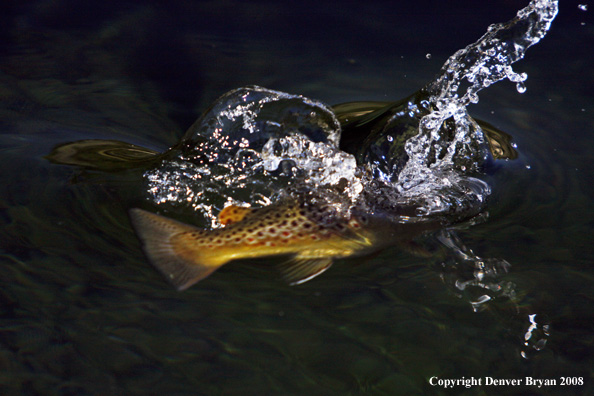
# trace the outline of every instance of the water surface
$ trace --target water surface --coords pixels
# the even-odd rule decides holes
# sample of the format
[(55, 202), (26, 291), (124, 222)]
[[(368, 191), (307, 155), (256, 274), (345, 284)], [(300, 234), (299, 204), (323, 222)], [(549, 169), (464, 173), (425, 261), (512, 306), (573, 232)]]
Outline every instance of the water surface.
[[(231, 2), (216, 4), (104, 3), (62, 2), (49, 5), (39, 2), (14, 7), (3, 16), (0, 92), (1, 166), (0, 365), (0, 394), (139, 394), (255, 394), (370, 394), (593, 394), (594, 283), (592, 235), (594, 191), (591, 182), (594, 70), (589, 52), (593, 39), (590, 13), (564, 3), (547, 37), (513, 68), (529, 73), (524, 95), (507, 82), (488, 88), (468, 111), (513, 135), (520, 154), (518, 160), (494, 163), (485, 176), (491, 186), (487, 220), (456, 232), (461, 241), (479, 257), (504, 259), (512, 266), (498, 281), (514, 290), (513, 298), (502, 296), (473, 310), (473, 290), (456, 288), (452, 281), (462, 277), (446, 259), (417, 257), (395, 246), (370, 259), (343, 259), (322, 276), (296, 288), (283, 284), (268, 261), (230, 264), (185, 293), (174, 291), (147, 262), (127, 219), (127, 209), (147, 202), (140, 172), (126, 171), (112, 175), (53, 164), (43, 158), (58, 144), (88, 138), (118, 139), (160, 151), (172, 146), (205, 108), (227, 90), (252, 83), (333, 103), (357, 100), (396, 100), (413, 92), (432, 79), (449, 55), (481, 36), (489, 24), (509, 20), (525, 3), (512, 1), (494, 7), (467, 2), (435, 8), (430, 4), (405, 6), (377, 1), (340, 7), (317, 2), (294, 5)], [(583, 386), (439, 388), (428, 384), (432, 376), (443, 378), (537, 378), (584, 377)], [(524, 345), (531, 318), (538, 324), (534, 339), (546, 339), (544, 346)], [(549, 335), (537, 334), (546, 323)]]

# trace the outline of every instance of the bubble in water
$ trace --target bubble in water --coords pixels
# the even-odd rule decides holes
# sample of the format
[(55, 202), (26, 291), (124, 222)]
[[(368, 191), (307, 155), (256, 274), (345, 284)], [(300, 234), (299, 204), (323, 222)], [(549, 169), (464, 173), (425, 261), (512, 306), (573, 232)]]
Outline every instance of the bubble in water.
[(579, 10), (583, 11), (587, 11), (588, 9), (588, 5), (586, 4), (579, 4), (578, 7)]
[(427, 58), (425, 59), (431, 59), (432, 55), (431, 53), (427, 53), (425, 57)]
[(524, 83), (523, 82), (519, 82), (516, 84), (516, 88), (519, 93), (525, 93), (527, 89)]
[(357, 177), (357, 166), (355, 157), (323, 142), (313, 142), (301, 134), (278, 139), (272, 137), (262, 148), (261, 156), (263, 168), (267, 171), (273, 172), (279, 169), (279, 165), (284, 162), (289, 161), (298, 169), (304, 172), (303, 178), (314, 187), (328, 185), (336, 185), (345, 180), (350, 183), (347, 189), (353, 202), (362, 188)]

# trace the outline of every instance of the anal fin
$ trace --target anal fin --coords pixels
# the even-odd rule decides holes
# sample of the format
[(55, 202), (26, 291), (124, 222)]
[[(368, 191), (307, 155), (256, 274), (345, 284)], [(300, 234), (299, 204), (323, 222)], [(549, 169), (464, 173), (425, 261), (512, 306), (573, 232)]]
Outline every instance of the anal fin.
[(330, 258), (308, 258), (297, 256), (282, 264), (281, 264), (280, 268), (283, 279), (291, 285), (296, 285), (304, 283), (319, 275), (328, 269), (332, 264), (333, 260)]

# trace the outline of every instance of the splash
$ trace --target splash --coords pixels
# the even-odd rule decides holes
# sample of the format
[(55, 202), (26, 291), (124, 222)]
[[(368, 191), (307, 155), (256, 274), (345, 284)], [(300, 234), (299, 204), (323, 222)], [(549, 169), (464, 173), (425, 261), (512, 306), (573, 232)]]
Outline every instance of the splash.
[(286, 193), (289, 188), (306, 185), (309, 189), (330, 188), (341, 184), (346, 186), (347, 196), (351, 205), (363, 187), (356, 175), (358, 169), (355, 157), (339, 150), (340, 124), (329, 107), (317, 101), (303, 97), (254, 86), (234, 90), (222, 96), (211, 107), (188, 131), (180, 143), (166, 154), (166, 159), (156, 168), (149, 170), (145, 174), (152, 200), (160, 205), (166, 203), (184, 207), (190, 207), (203, 214), (207, 223), (216, 226), (216, 220), (212, 213), (214, 208), (221, 209), (226, 203), (247, 204), (254, 206), (262, 206)]
[(245, 87), (230, 92), (217, 100), (211, 107), (188, 131), (180, 143), (169, 152), (160, 166), (145, 173), (151, 199), (156, 203), (188, 207), (203, 214), (206, 222), (216, 227), (216, 220), (212, 214), (229, 202), (261, 206), (293, 191), (314, 190), (318, 198), (325, 199), (346, 213), (356, 206), (371, 212), (380, 211), (402, 222), (402, 207), (414, 208), (406, 214), (421, 220), (441, 216), (454, 221), (474, 216), (484, 208), (491, 187), (480, 178), (481, 166), (488, 154), (484, 131), (467, 113), (466, 106), (478, 102), (478, 93), (496, 82), (507, 79), (517, 84), (518, 91), (523, 93), (526, 74), (514, 72), (512, 64), (523, 58), (527, 49), (544, 37), (557, 13), (557, 1), (534, 0), (507, 23), (492, 25), (479, 40), (458, 51), (448, 59), (435, 79), (409, 98), (381, 110), (361, 147), (351, 154), (339, 149), (342, 130), (346, 127), (330, 107), (311, 99), (258, 87)]
[[(541, 40), (547, 32), (558, 11), (558, 1), (535, 0), (517, 13), (516, 17), (507, 23), (491, 25), (486, 33), (477, 41), (458, 51), (447, 60), (436, 79), (423, 88), (428, 104), (420, 108), (429, 108), (419, 121), (418, 134), (406, 142), (405, 149), (409, 159), (398, 175), (396, 186), (399, 190), (418, 197), (432, 196), (431, 191), (439, 191), (444, 184), (455, 186), (470, 182), (467, 176), (470, 170), (475, 172), (486, 152), (480, 150), (485, 141), (483, 131), (469, 115), (466, 108), (469, 104), (479, 102), (478, 92), (501, 80), (508, 79), (516, 84), (518, 92), (523, 93), (526, 89), (524, 83), (527, 78), (526, 73), (518, 73), (513, 70), (512, 64), (523, 58), (527, 49)], [(473, 197), (479, 202), (490, 193), (486, 184)], [(431, 197), (424, 206), (424, 210), (429, 213), (443, 209), (430, 203), (436, 198)], [(475, 186), (481, 182), (474, 180)]]

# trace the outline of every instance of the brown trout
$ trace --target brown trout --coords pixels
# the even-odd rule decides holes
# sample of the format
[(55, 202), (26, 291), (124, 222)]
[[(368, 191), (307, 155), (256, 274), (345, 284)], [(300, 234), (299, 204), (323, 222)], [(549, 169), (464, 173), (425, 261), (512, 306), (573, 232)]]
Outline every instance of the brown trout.
[(151, 262), (178, 290), (184, 290), (208, 276), (221, 266), (233, 260), (288, 255), (289, 259), (281, 268), (283, 278), (292, 285), (305, 282), (327, 270), (335, 259), (370, 252), (393, 238), (394, 230), (388, 222), (365, 215), (353, 215), (347, 219), (333, 215), (331, 206), (309, 205), (292, 200), (287, 200), (259, 209), (231, 206), (223, 209), (219, 215), (219, 221), (224, 227), (219, 229), (205, 230), (139, 209), (131, 209), (130, 214), (132, 223), (143, 245), (144, 251)]

